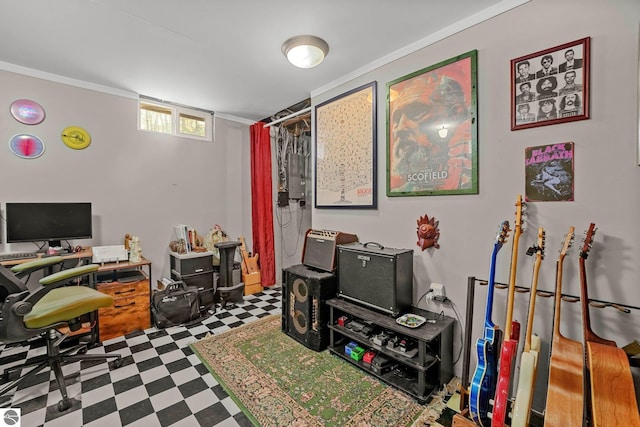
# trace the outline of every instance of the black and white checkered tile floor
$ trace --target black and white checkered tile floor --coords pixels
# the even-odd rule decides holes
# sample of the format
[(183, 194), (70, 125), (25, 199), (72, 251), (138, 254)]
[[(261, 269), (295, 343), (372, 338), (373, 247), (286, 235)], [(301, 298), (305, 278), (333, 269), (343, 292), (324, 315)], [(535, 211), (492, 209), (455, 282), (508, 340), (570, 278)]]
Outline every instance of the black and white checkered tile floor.
[[(63, 368), (67, 381), (68, 395), (74, 399), (73, 407), (63, 412), (58, 412), (57, 407), (60, 395), (53, 373), (47, 367), (31, 381), (23, 385), (15, 392), (11, 406), (22, 410), (22, 426), (72, 427), (79, 426), (93, 427), (98, 426), (251, 426), (250, 422), (188, 346), (208, 333), (218, 334), (268, 315), (281, 313), (281, 288), (273, 287), (256, 294), (245, 297), (244, 303), (228, 310), (219, 310), (203, 322), (187, 327), (175, 327), (159, 330), (152, 328), (109, 340), (89, 350), (89, 354), (118, 353), (123, 357), (122, 367), (113, 370), (106, 362), (78, 362), (66, 364)], [(26, 359), (46, 352), (46, 346), (34, 344), (30, 346), (0, 346), (0, 369), (20, 364)]]

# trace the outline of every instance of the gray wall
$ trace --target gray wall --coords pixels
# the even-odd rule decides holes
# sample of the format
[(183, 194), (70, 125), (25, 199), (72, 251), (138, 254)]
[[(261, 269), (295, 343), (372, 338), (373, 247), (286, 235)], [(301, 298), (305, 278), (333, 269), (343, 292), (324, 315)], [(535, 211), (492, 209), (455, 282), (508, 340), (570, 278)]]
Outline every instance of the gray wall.
[[(233, 240), (243, 234), (251, 248), (251, 226), (249, 182), (249, 132), (247, 124), (215, 118), (215, 142), (208, 142), (138, 131), (136, 127), (137, 100), (8, 72), (0, 71), (0, 103), (6, 107), (5, 114), (0, 115), (0, 140), (4, 141), (4, 152), (0, 157), (0, 203), (10, 202), (33, 201), (90, 201), (93, 208), (94, 236), (92, 240), (83, 240), (72, 243), (92, 246), (122, 244), (125, 233), (140, 236), (143, 255), (152, 261), (154, 285), (156, 279), (169, 275), (168, 243), (175, 238), (173, 226), (178, 223), (189, 224), (204, 236), (214, 224), (220, 224)], [(46, 151), (41, 157), (31, 160), (20, 159), (9, 152), (7, 141), (17, 133), (33, 133), (46, 143)], [(46, 120), (39, 125), (29, 126), (18, 123), (9, 114), (9, 104), (20, 97), (38, 101), (46, 111)], [(61, 130), (70, 125), (82, 126), (92, 134), (92, 143), (85, 150), (72, 150), (61, 142)], [(0, 252), (36, 250), (36, 246), (30, 243), (12, 244), (0, 244)]]
[[(540, 271), (539, 289), (554, 290), (556, 258), (569, 226), (576, 226), (576, 242), (565, 261), (563, 292), (579, 296), (578, 252), (584, 232), (593, 221), (599, 229), (587, 265), (590, 297), (640, 306), (639, 280), (640, 228), (638, 224), (640, 169), (637, 164), (638, 136), (638, 63), (640, 2), (633, 0), (602, 1), (598, 0), (535, 0), (429, 46), (338, 87), (312, 97), (314, 105), (373, 80), (378, 81), (378, 209), (373, 211), (312, 210), (313, 227), (356, 233), (362, 241), (375, 241), (391, 247), (414, 248), (414, 305), (455, 316), (447, 305), (415, 300), (427, 290), (431, 282), (443, 282), (464, 323), (468, 275), (487, 279), (493, 241), (500, 221), (506, 219), (513, 223), (517, 194), (524, 194), (524, 147), (575, 141), (575, 202), (528, 203), (528, 228), (521, 238), (517, 283), (527, 287), (531, 282), (533, 259), (524, 255), (524, 250), (535, 242), (538, 226), (545, 226), (547, 252)], [(387, 82), (473, 49), (478, 49), (479, 172), (479, 194), (462, 196), (385, 197), (386, 121), (385, 91)], [(510, 131), (510, 60), (587, 36), (591, 36), (591, 119), (518, 131)], [(622, 346), (640, 337), (640, 310), (626, 316), (611, 308), (603, 310), (591, 309), (592, 328), (603, 337), (614, 339)], [(422, 251), (416, 244), (416, 220), (426, 213), (439, 219), (441, 248)], [(552, 299), (538, 298), (533, 331), (548, 340), (552, 326), (553, 304)], [(581, 341), (580, 304), (563, 304), (562, 331), (571, 338)], [(486, 297), (486, 286), (476, 288), (473, 342), (480, 335)], [(511, 247), (510, 242), (499, 254), (497, 280), (509, 282)], [(493, 320), (503, 328), (506, 308), (506, 291), (497, 291)], [(529, 294), (517, 294), (514, 318), (522, 322), (524, 336)], [(457, 327), (454, 354), (460, 346), (460, 331)], [(547, 380), (544, 366), (538, 379)], [(476, 363), (472, 349), (471, 375)], [(459, 375), (462, 369), (460, 361), (454, 368)]]
[[(578, 254), (582, 233), (592, 221), (600, 228), (587, 264), (591, 297), (640, 306), (637, 284), (640, 271), (640, 229), (637, 225), (637, 212), (640, 207), (640, 168), (637, 164), (638, 134), (638, 58), (640, 3), (635, 0), (556, 0), (535, 0), (313, 97), (314, 105), (373, 80), (378, 81), (378, 210), (313, 210), (313, 199), (307, 200), (307, 209), (312, 209), (312, 227), (356, 233), (362, 241), (376, 241), (390, 247), (414, 248), (414, 305), (455, 316), (451, 308), (415, 300), (427, 290), (431, 282), (442, 282), (464, 323), (467, 276), (487, 279), (492, 243), (500, 220), (513, 221), (515, 197), (524, 192), (524, 147), (571, 141), (575, 142), (575, 202), (529, 203), (528, 228), (521, 238), (517, 283), (530, 285), (533, 260), (524, 256), (524, 249), (533, 243), (538, 225), (547, 229), (547, 254), (541, 269), (539, 288), (553, 290), (557, 254), (569, 225), (577, 227), (577, 242), (565, 261), (564, 292), (579, 295)], [(251, 223), (249, 185), (249, 126), (225, 119), (216, 119), (215, 143), (137, 132), (135, 100), (0, 71), (0, 103), (6, 107), (17, 98), (32, 98), (46, 107), (47, 119), (37, 127), (18, 124), (8, 113), (0, 115), (0, 138), (5, 141), (18, 132), (32, 132), (47, 142), (47, 152), (37, 160), (22, 160), (6, 152), (0, 158), (0, 202), (25, 201), (89, 200), (94, 206), (94, 240), (77, 242), (88, 245), (121, 244), (125, 233), (140, 235), (143, 254), (153, 262), (154, 280), (169, 273), (167, 248), (176, 223), (192, 224), (203, 235), (217, 222), (233, 237), (244, 235), (251, 249)], [(480, 192), (477, 196), (385, 197), (385, 83), (472, 49), (478, 49), (478, 83)], [(589, 120), (510, 132), (509, 60), (590, 35), (591, 39), (591, 116)], [(625, 316), (612, 309), (592, 310), (592, 325), (595, 332), (622, 345), (640, 337), (640, 312)], [(426, 213), (440, 220), (441, 248), (422, 252), (416, 245), (416, 219)], [(94, 138), (90, 148), (76, 152), (63, 145), (58, 135), (68, 125), (84, 126)], [(550, 337), (553, 301), (539, 298), (533, 330), (547, 342)], [(566, 336), (580, 341), (580, 312), (578, 304), (563, 304), (562, 328)], [(486, 295), (486, 286), (476, 290), (473, 342), (480, 335)], [(497, 280), (508, 283), (511, 244), (499, 253)], [(507, 292), (499, 291), (496, 296), (493, 321), (503, 326)], [(525, 323), (528, 295), (517, 294), (514, 318)], [(34, 250), (33, 244), (3, 245), (0, 251)], [(456, 327), (455, 354), (461, 346), (461, 329)], [(539, 409), (544, 397), (537, 393), (535, 406)], [(545, 365), (537, 377), (546, 380)], [(461, 373), (460, 361), (454, 368)]]

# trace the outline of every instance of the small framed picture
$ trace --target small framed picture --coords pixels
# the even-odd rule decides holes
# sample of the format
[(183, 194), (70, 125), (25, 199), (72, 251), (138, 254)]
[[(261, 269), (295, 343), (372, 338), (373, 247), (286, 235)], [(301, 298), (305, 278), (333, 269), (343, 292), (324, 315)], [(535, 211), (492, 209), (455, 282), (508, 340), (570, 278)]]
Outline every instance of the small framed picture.
[(511, 130), (516, 130), (580, 120), (589, 119), (589, 83), (590, 67), (589, 58), (590, 38), (588, 37), (511, 60)]

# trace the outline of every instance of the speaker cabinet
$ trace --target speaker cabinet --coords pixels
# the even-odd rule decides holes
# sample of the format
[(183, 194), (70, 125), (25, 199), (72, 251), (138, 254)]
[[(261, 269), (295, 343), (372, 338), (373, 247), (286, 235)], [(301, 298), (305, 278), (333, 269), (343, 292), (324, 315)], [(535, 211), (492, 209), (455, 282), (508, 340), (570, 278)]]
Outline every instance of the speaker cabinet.
[(283, 288), (282, 331), (312, 350), (321, 351), (327, 347), (329, 342), (329, 333), (327, 324), (329, 319), (329, 308), (325, 302), (336, 296), (337, 286), (335, 274), (311, 269), (303, 265), (294, 265), (283, 270), (283, 276), (282, 280)]

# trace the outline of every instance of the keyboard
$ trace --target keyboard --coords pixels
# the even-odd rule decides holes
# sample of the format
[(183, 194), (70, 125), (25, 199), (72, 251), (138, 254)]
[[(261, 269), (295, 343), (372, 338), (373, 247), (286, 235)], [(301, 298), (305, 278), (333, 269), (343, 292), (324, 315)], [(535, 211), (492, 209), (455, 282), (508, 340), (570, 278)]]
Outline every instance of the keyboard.
[(37, 252), (17, 252), (15, 253), (0, 253), (0, 261), (7, 261), (23, 259), (35, 258), (39, 257)]

